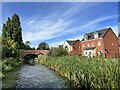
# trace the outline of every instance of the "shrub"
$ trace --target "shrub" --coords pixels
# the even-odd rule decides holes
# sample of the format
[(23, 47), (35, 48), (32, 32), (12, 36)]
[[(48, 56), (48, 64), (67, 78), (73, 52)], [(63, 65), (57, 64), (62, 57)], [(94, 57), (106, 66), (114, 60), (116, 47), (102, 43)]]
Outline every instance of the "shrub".
[(11, 58), (7, 58), (3, 60), (2, 63), (2, 70), (3, 74), (7, 74), (5, 73), (9, 72), (15, 68), (19, 66), (20, 66), (21, 62), (18, 60)]
[(108, 60), (104, 58), (100, 58), (94, 57), (96, 58), (79, 57), (77, 56), (73, 57), (69, 56), (59, 57), (51, 57), (49, 56), (47, 57), (38, 59), (37, 61), (48, 66), (49, 67), (55, 70), (56, 71), (58, 71), (62, 76), (66, 77), (70, 80), (72, 80), (76, 82), (80, 87), (91, 88), (91, 89), (100, 88), (110, 89), (111, 88), (118, 88), (119, 84), (118, 86), (119, 79), (118, 78), (119, 74), (118, 69), (118, 61), (116, 60), (108, 59)]
[(67, 50), (66, 50), (62, 48), (54, 48), (52, 49), (51, 49), (48, 55), (53, 57), (57, 57), (64, 56), (68, 55), (68, 54)]

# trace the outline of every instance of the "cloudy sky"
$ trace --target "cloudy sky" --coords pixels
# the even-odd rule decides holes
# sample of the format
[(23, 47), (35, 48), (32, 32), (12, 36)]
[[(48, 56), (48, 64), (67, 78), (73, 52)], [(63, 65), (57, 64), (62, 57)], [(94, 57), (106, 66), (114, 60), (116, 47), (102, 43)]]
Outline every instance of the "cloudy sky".
[(14, 13), (18, 14), (20, 16), (22, 31), (23, 37), (23, 41), (30, 41), (32, 47), (37, 47), (40, 42), (46, 42), (51, 46), (56, 46), (60, 44), (63, 44), (65, 40), (82, 39), (84, 34), (87, 33), (105, 28), (110, 27), (113, 29), (116, 34), (118, 34), (118, 3), (116, 2), (76, 2), (78, 3), (74, 2), (49, 2), (16, 2), (13, 3), (9, 2), (3, 2), (2, 5), (2, 23), (5, 23), (7, 19), (7, 17), (11, 17)]

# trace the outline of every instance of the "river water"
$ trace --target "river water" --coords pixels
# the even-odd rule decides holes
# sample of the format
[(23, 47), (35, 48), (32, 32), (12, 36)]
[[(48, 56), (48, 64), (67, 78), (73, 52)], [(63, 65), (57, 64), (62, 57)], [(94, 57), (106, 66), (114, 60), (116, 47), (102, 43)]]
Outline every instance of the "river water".
[(19, 73), (19, 80), (18, 78), (16, 87), (17, 89), (22, 88), (71, 88), (74, 86), (71, 86), (71, 84), (67, 79), (60, 76), (55, 72), (51, 70), (47, 67), (43, 65), (36, 65), (34, 66), (24, 65), (21, 69)]

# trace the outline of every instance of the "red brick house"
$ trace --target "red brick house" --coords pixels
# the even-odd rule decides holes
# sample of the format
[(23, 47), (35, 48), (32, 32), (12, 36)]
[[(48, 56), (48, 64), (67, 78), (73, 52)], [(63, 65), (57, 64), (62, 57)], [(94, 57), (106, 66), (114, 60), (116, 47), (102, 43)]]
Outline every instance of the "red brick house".
[(63, 45), (63, 48), (67, 50), (69, 55), (73, 56), (76, 55), (81, 55), (81, 45), (79, 44), (81, 44), (80, 40), (66, 40)]
[(89, 33), (87, 33), (83, 36), (85, 37), (81, 40), (81, 51), (83, 56), (96, 56), (101, 55), (107, 58), (112, 57), (118, 57), (119, 52), (118, 47), (119, 49), (118, 43), (118, 39), (117, 37), (111, 28), (108, 28), (104, 29), (97, 31)]
[(119, 32), (118, 38), (119, 50), (119, 57), (120, 55), (120, 34)]

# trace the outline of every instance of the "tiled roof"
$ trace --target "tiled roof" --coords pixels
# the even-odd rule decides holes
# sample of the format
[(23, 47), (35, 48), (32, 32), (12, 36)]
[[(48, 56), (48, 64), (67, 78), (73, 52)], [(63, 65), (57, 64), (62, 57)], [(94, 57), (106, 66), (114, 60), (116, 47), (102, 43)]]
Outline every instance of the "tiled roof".
[[(88, 33), (87, 32), (88, 40), (94, 39), (94, 33), (97, 32), (98, 34), (98, 38), (103, 38), (107, 32), (110, 28), (107, 28), (100, 30), (94, 32)], [(80, 41), (84, 41), (84, 37), (83, 39)]]
[(72, 45), (76, 43), (76, 41), (80, 41), (78, 40), (65, 40), (69, 43), (68, 44), (72, 46)]
[(118, 37), (120, 37), (120, 33), (119, 32)]
[(92, 50), (96, 48), (94, 47), (90, 47), (92, 48), (86, 48), (83, 50)]

